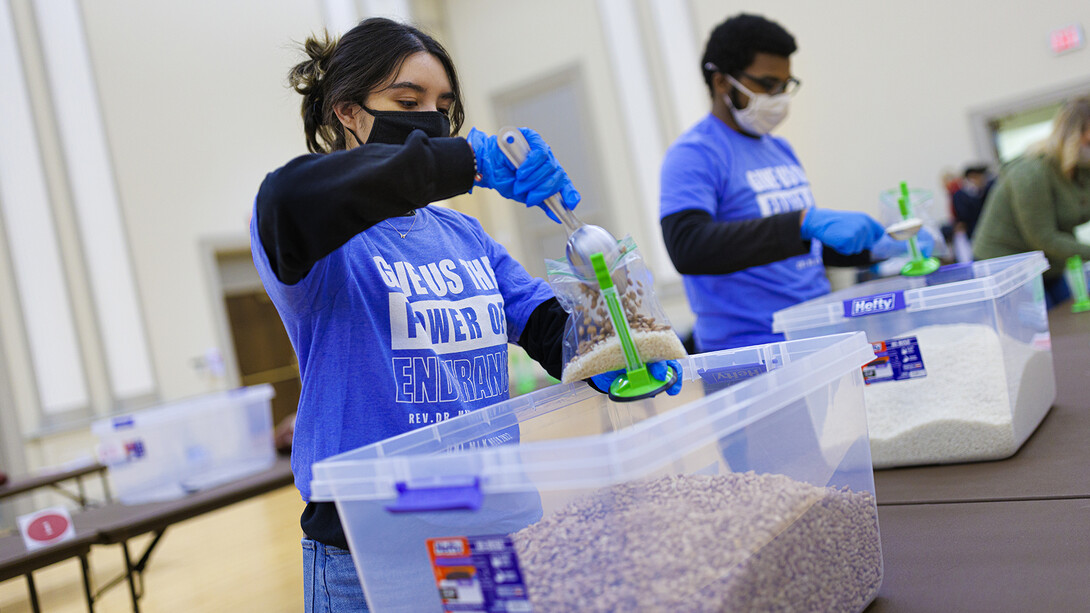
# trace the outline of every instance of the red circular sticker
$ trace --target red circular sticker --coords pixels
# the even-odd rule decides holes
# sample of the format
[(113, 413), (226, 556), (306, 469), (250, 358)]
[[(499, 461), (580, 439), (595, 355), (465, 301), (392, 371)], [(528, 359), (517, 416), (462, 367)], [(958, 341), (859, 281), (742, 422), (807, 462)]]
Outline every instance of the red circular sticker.
[(69, 525), (68, 521), (64, 516), (57, 514), (48, 514), (37, 518), (28, 525), (26, 531), (28, 536), (32, 539), (38, 541), (50, 541), (58, 538), (67, 530)]

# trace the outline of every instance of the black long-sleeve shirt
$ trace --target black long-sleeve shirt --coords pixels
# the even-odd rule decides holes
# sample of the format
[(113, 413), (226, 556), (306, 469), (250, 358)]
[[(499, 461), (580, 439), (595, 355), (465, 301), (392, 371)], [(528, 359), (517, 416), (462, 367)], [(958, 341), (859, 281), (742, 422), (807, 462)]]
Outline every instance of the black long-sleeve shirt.
[[(717, 222), (709, 212), (697, 209), (687, 209), (662, 218), (661, 225), (667, 251), (677, 271), (685, 275), (717, 275), (728, 274), (809, 253), (812, 242), (800, 238), (800, 211), (790, 212), (759, 218), (727, 222)], [(831, 266), (865, 266), (871, 263), (870, 251), (866, 251), (853, 255), (845, 255), (825, 246), (822, 253), (824, 264)]]
[[(463, 138), (428, 138), (421, 132), (413, 132), (404, 145), (372, 144), (345, 151), (300, 156), (265, 177), (255, 201), (256, 227), (271, 267), (278, 280), (290, 286), (302, 280), (317, 262), (366, 229), (389, 218), (412, 213), (432, 202), (467, 192), (473, 185), (475, 170), (473, 150)], [(525, 324), (518, 343), (553, 376), (559, 378), (562, 370), (562, 338), (567, 315), (554, 296), (536, 307)], [(323, 543), (347, 549), (348, 545), (333, 503), (308, 503), (300, 521), (306, 536)]]
[[(474, 152), (463, 138), (429, 138), (419, 131), (411, 134), (404, 145), (371, 144), (345, 151), (300, 156), (267, 176), (260, 187), (255, 204), (259, 233), (272, 269), (280, 281), (290, 285), (304, 278), (316, 262), (341, 246), (355, 235), (388, 218), (408, 214), (432, 202), (465, 193), (472, 187), (475, 173)], [(559, 378), (562, 370), (561, 339), (567, 315), (554, 298), (538, 306), (531, 315), (520, 337), (519, 344), (554, 377)]]
[(472, 187), (475, 172), (474, 151), (463, 138), (428, 138), (421, 132), (413, 132), (404, 145), (373, 144), (328, 154), (313, 154), (301, 156), (269, 174), (260, 187), (256, 201), (258, 229), (270, 263), (279, 280), (290, 285), (302, 279), (316, 262), (361, 232), (385, 219), (409, 213), (432, 202), (465, 193)]

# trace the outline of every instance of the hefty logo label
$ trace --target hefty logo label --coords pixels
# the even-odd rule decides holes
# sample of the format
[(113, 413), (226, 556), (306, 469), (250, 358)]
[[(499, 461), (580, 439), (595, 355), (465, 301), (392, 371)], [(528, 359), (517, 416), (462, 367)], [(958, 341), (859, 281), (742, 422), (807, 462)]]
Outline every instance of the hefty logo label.
[(889, 312), (906, 308), (903, 292), (890, 292), (881, 294), (866, 296), (844, 301), (844, 317), (858, 317)]

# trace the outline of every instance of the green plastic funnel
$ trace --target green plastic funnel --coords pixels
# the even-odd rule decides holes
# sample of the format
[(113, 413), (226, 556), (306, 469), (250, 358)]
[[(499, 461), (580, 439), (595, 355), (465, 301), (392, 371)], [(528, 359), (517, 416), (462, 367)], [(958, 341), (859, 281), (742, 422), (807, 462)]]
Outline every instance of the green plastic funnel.
[(610, 319), (619, 338), (626, 365), (626, 372), (617, 377), (610, 386), (609, 397), (616, 401), (633, 401), (654, 396), (672, 386), (677, 381), (677, 375), (672, 368), (667, 368), (667, 379), (663, 381), (653, 376), (642, 361), (637, 348), (631, 337), (625, 314), (602, 253), (596, 253), (591, 256), (591, 262), (602, 294), (607, 304)]
[(1090, 296), (1088, 292), (1082, 258), (1078, 255), (1070, 256), (1066, 261), (1066, 279), (1073, 295), (1074, 301), (1072, 305), (1072, 312), (1084, 312), (1090, 310)]
[[(924, 257), (918, 247), (917, 238), (914, 234), (908, 240), (910, 254), (911, 258), (909, 262), (905, 264), (901, 271), (901, 275), (908, 276), (923, 276), (934, 272), (942, 265), (937, 257)], [(906, 182), (902, 181), (900, 185), (901, 195), (898, 200), (899, 207), (902, 218), (905, 222), (912, 217), (909, 190)]]

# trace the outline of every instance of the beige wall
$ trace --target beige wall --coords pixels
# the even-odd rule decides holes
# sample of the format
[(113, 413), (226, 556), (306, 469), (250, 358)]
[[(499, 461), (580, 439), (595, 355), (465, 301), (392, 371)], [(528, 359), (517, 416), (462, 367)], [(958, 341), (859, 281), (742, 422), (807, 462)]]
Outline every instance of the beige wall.
[[(223, 342), (199, 244), (210, 237), (244, 240), (255, 190), (266, 173), (304, 150), (296, 95), (285, 87), (285, 71), (298, 57), (292, 43), (323, 27), (321, 0), (147, 2), (140, 0), (83, 0), (82, 10), (161, 398), (170, 399), (203, 392), (212, 384), (192, 367), (192, 360)], [(804, 83), (782, 132), (792, 141), (810, 175), (819, 206), (877, 211), (877, 194), (901, 180), (937, 190), (940, 169), (976, 159), (967, 114), (972, 109), (1090, 76), (1090, 49), (1055, 58), (1046, 47), (1048, 30), (1076, 21), (1090, 26), (1090, 3), (1080, 0), (1027, 3), (954, 2), (874, 3), (791, 0), (775, 4), (770, 14), (795, 34), (801, 47), (792, 67)], [(642, 217), (623, 213), (639, 201), (631, 156), (606, 153), (627, 146), (620, 109), (627, 93), (611, 66), (596, 1), (437, 0), (413, 4), (452, 51), (461, 74), (468, 112), (467, 123), (491, 132), (498, 128), (491, 109), (492, 96), (577, 63), (583, 68), (590, 99), (589, 109), (614, 233), (631, 233), (642, 244), (658, 236)], [(479, 216), (492, 233), (519, 254), (510, 203), (480, 189), (472, 196), (455, 199), (452, 205)], [(714, 24), (745, 7), (739, 3), (704, 0), (677, 0), (678, 10), (691, 10), (699, 50)], [(48, 443), (27, 454), (32, 464), (57, 462), (90, 450), (66, 437), (64, 446)], [(667, 145), (682, 129), (662, 95), (655, 97), (660, 116), (647, 118), (648, 129), (661, 130)], [(664, 297), (679, 329), (687, 329), (689, 316), (678, 293)], [(637, 0), (648, 55), (657, 51), (645, 0)], [(19, 394), (23, 430), (31, 430), (34, 408)], [(654, 83), (662, 84), (663, 62), (651, 57)], [(688, 78), (700, 81), (696, 66)], [(8, 347), (8, 362), (19, 361)]]
[(83, 3), (88, 39), (113, 156), (120, 196), (162, 397), (172, 398), (203, 391), (208, 384), (190, 362), (220, 342), (214, 333), (212, 305), (198, 240), (215, 235), (238, 235), (245, 245), (248, 221), (256, 189), (267, 172), (305, 150), (298, 112), (298, 97), (285, 86), (285, 74), (297, 57), (291, 44), (323, 25), (318, 1), (144, 2), (137, 0), (96, 0)]

